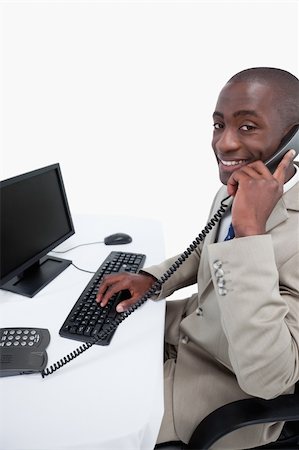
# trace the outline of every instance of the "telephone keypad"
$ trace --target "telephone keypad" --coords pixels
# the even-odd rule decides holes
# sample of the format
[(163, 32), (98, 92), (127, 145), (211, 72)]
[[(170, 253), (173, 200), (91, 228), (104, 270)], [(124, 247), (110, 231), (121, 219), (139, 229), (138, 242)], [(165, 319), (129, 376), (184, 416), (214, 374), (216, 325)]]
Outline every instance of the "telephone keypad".
[(21, 346), (24, 347), (28, 346), (32, 348), (35, 344), (37, 345), (40, 339), (40, 336), (36, 329), (30, 329), (26, 328), (22, 329), (20, 328), (15, 329), (0, 329), (0, 347), (9, 347), (13, 345), (15, 347)]
[(14, 327), (12, 328), (0, 328), (0, 377), (4, 377), (16, 375), (29, 374), (43, 371), (47, 363), (47, 354), (45, 350), (50, 342), (50, 335), (49, 330), (41, 328)]

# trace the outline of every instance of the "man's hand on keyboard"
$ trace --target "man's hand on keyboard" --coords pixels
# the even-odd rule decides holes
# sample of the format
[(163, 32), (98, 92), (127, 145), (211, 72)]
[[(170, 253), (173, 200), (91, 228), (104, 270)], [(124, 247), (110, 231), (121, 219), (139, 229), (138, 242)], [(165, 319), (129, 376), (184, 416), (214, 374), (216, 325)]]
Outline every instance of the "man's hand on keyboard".
[(149, 274), (138, 274), (122, 272), (104, 276), (98, 291), (96, 300), (103, 307), (107, 304), (110, 298), (115, 294), (123, 290), (128, 290), (132, 294), (130, 298), (121, 302), (117, 306), (117, 312), (121, 313), (138, 301), (147, 290), (149, 290), (156, 280), (156, 278)]

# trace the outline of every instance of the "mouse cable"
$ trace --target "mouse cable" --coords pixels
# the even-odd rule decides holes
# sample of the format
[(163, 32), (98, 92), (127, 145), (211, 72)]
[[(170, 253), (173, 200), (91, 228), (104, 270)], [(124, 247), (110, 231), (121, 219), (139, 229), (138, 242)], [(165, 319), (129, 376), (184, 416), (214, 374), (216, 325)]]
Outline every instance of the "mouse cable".
[(97, 242), (86, 243), (80, 244), (63, 251), (53, 251), (52, 249), (52, 253), (61, 254), (66, 253), (79, 247), (91, 245), (104, 243), (104, 241), (95, 241)]
[(85, 269), (80, 268), (77, 266), (72, 262), (71, 261), (71, 265), (75, 267), (77, 270), (92, 274), (94, 274), (97, 272), (87, 270)]
[[(61, 254), (66, 253), (79, 247), (90, 245), (98, 244), (103, 243), (105, 242), (101, 241), (96, 241), (98, 242), (94, 242), (81, 244), (78, 245), (63, 251), (53, 251), (52, 249), (52, 253), (57, 254)], [(80, 268), (77, 266), (72, 262), (71, 261), (71, 265), (73, 265), (77, 270), (88, 273), (93, 274), (95, 274), (95, 272)]]

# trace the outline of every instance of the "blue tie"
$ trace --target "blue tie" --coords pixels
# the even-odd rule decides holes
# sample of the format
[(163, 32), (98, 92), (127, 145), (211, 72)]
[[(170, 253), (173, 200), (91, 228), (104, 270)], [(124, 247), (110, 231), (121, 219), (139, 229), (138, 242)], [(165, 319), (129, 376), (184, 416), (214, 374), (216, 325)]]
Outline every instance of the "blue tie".
[(228, 232), (224, 240), (225, 241), (233, 239), (235, 236), (234, 230), (231, 222), (229, 229), (228, 228)]

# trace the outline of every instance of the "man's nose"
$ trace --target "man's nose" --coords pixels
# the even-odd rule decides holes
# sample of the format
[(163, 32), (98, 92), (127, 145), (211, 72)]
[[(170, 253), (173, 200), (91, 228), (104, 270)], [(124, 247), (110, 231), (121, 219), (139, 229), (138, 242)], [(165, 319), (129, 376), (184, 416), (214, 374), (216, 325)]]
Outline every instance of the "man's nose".
[(240, 143), (235, 131), (231, 130), (227, 128), (222, 131), (222, 132), (220, 136), (217, 141), (216, 145), (218, 152), (223, 153), (234, 151), (238, 150), (240, 146)]

